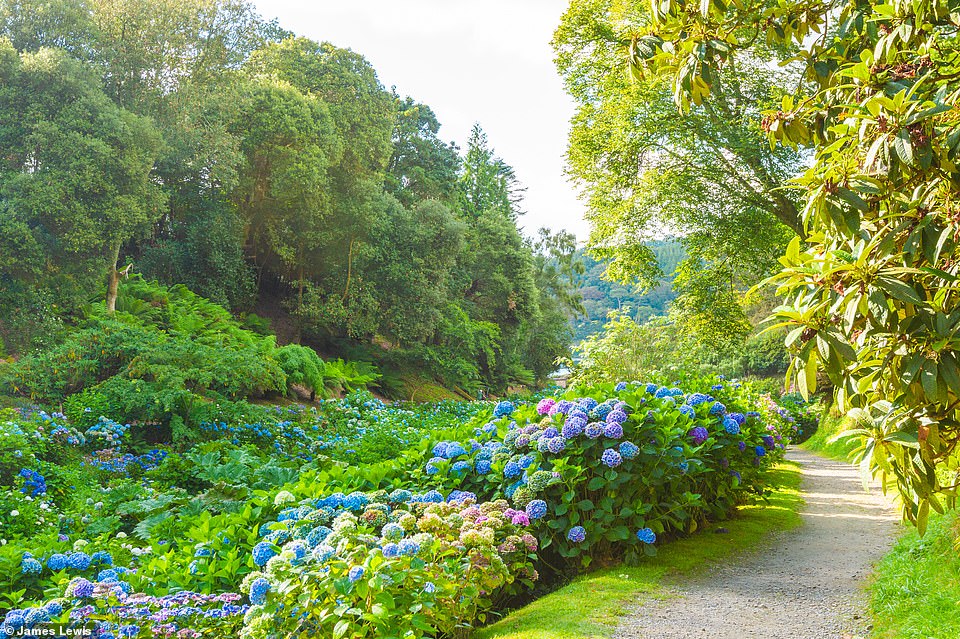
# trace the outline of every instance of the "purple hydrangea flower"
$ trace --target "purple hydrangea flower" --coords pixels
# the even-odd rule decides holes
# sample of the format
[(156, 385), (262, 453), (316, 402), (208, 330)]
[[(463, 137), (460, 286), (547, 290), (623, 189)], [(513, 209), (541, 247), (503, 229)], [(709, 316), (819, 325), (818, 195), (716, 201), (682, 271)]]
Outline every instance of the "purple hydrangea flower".
[(561, 433), (566, 439), (572, 439), (583, 433), (585, 427), (585, 423), (582, 419), (574, 418), (566, 421), (562, 428)]
[(607, 414), (606, 421), (608, 424), (613, 423), (622, 424), (628, 420), (628, 416), (623, 410), (616, 409)]
[(566, 438), (558, 436), (552, 438), (547, 441), (547, 446), (550, 453), (557, 454), (561, 453), (565, 449), (566, 445)]
[(608, 423), (604, 429), (604, 435), (609, 438), (614, 439), (618, 439), (622, 438), (624, 433), (622, 425), (619, 423)]
[(746, 450), (746, 443), (743, 441), (739, 441), (737, 445), (739, 450), (742, 452)]
[(688, 435), (690, 436), (692, 440), (695, 445), (700, 445), (704, 443), (709, 437), (709, 433), (706, 428), (701, 426), (697, 426), (689, 431)]
[(568, 540), (575, 543), (582, 543), (585, 539), (585, 529), (581, 526), (575, 526), (568, 531), (567, 538)]

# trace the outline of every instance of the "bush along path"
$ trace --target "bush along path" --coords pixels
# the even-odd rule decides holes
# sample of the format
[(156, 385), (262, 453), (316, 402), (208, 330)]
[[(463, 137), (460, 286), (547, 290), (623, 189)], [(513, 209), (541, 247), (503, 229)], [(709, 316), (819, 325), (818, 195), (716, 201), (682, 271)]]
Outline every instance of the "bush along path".
[(875, 487), (865, 493), (856, 467), (821, 457), (809, 452), (793, 449), (787, 456), (801, 464), (806, 507), (802, 513), (804, 524), (796, 530), (776, 535), (762, 550), (724, 563), (697, 577), (676, 582), (671, 589), (673, 596), (657, 601), (645, 601), (619, 625), (615, 638), (626, 639), (655, 636), (665, 639), (709, 638), (714, 639), (761, 637), (768, 639), (835, 638), (854, 639), (867, 636), (870, 630), (863, 587), (874, 563), (889, 549), (896, 535), (898, 516), (889, 501)]

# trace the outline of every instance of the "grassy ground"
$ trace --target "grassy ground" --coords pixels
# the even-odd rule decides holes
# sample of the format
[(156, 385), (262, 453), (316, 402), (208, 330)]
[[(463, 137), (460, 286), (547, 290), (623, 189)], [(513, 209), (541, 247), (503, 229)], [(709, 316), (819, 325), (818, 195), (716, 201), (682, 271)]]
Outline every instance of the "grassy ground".
[(822, 418), (816, 433), (800, 446), (806, 449), (830, 458), (847, 461), (852, 451), (858, 446), (855, 440), (843, 440), (831, 443), (830, 441), (834, 436), (850, 427), (849, 421), (842, 417), (827, 415)]
[(906, 533), (877, 567), (871, 590), (871, 607), (874, 620), (874, 636), (883, 639), (956, 639), (960, 634), (960, 550), (954, 545), (960, 536), (960, 515), (955, 512), (940, 516), (932, 516), (925, 536), (921, 539), (914, 530)]
[[(647, 560), (635, 567), (620, 566), (604, 569), (579, 577), (566, 586), (510, 614), (498, 622), (474, 633), (474, 639), (596, 639), (610, 637), (618, 620), (641, 596), (653, 597), (662, 596), (664, 578), (672, 574), (690, 573), (722, 560), (735, 553), (762, 545), (768, 533), (793, 528), (801, 524), (799, 513), (803, 500), (799, 492), (800, 474), (798, 465), (787, 462), (774, 471), (775, 482), (781, 487), (767, 501), (742, 508), (735, 518), (715, 525), (696, 535), (669, 543), (660, 548), (658, 556)], [(720, 527), (726, 528), (730, 533), (717, 535), (713, 531)]]

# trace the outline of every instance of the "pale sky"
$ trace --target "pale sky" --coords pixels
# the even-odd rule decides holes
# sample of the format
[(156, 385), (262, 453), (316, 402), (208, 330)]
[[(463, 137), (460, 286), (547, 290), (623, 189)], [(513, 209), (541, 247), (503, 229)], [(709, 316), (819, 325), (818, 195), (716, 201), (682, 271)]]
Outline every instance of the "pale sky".
[(281, 26), (303, 36), (351, 49), (365, 56), (377, 70), (381, 83), (432, 107), (441, 123), (440, 137), (464, 147), (473, 123), (479, 121), (496, 153), (515, 169), (520, 182), (526, 188), (524, 208), (527, 212), (519, 221), (530, 236), (541, 226), (572, 231), (584, 242), (589, 228), (583, 217), (584, 208), (564, 173), (564, 157), (570, 118), (574, 108), (554, 67), (549, 41), (568, 2), (564, 0), (256, 0), (261, 13), (267, 18), (278, 17)]

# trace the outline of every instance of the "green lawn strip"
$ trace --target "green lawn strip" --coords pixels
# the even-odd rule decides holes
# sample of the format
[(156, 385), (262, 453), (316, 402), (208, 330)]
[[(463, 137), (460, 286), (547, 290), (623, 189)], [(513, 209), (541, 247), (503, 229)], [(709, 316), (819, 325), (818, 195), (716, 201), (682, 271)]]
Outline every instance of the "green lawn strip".
[(954, 545), (960, 535), (960, 514), (954, 511), (943, 515), (931, 515), (926, 533), (922, 539), (913, 528), (901, 537), (892, 550), (878, 564), (871, 587), (871, 611), (874, 621), (874, 636), (880, 639), (955, 639), (960, 636), (960, 553)]
[[(802, 523), (798, 513), (804, 501), (799, 491), (800, 479), (799, 465), (785, 461), (771, 472), (771, 482), (778, 487), (766, 500), (740, 508), (735, 518), (714, 524), (699, 534), (671, 542), (659, 548), (658, 556), (644, 560), (639, 566), (631, 567), (621, 565), (603, 569), (578, 577), (569, 584), (508, 615), (503, 620), (474, 632), (473, 639), (597, 639), (611, 636), (618, 620), (642, 596), (653, 597), (664, 596), (664, 580), (668, 575), (689, 574), (723, 560), (736, 553), (762, 545), (768, 533), (794, 528)], [(728, 529), (727, 535), (712, 532), (721, 527)]]
[(801, 444), (802, 448), (836, 460), (846, 461), (850, 460), (850, 454), (857, 446), (857, 439), (847, 439), (834, 442), (829, 441), (836, 435), (851, 427), (850, 422), (841, 416), (836, 416), (828, 414), (823, 416), (817, 430), (808, 440)]

